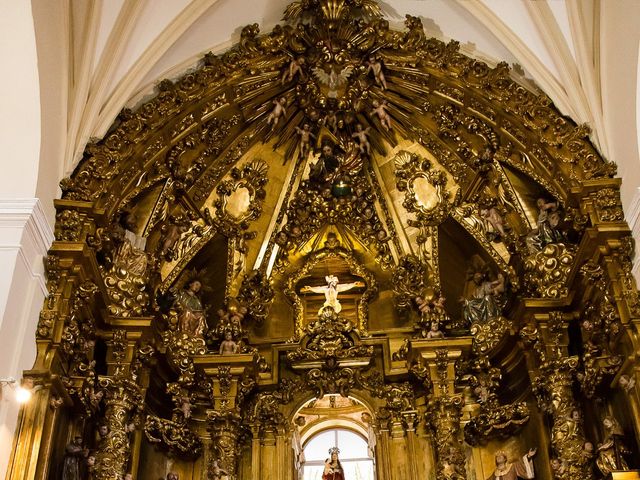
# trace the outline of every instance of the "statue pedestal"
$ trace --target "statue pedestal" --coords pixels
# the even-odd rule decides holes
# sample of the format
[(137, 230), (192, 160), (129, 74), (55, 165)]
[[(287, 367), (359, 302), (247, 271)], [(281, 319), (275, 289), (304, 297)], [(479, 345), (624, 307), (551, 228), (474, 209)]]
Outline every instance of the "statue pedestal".
[(213, 408), (219, 410), (226, 410), (235, 408), (237, 403), (237, 398), (239, 391), (239, 384), (244, 376), (249, 376), (254, 378), (256, 374), (255, 360), (253, 354), (240, 354), (226, 355), (209, 354), (194, 356), (193, 359), (195, 366), (203, 370), (206, 376), (212, 380)]
[(633, 471), (616, 471), (612, 472), (607, 476), (607, 480), (640, 480), (640, 471), (635, 470)]

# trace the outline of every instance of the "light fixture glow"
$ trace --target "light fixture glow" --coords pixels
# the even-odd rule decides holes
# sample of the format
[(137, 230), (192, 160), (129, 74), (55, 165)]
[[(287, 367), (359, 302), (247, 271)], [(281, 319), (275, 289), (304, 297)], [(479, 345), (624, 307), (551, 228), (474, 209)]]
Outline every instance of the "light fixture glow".
[(29, 401), (32, 395), (31, 390), (25, 388), (21, 386), (20, 386), (16, 388), (15, 393), (15, 397), (18, 403), (25, 403)]

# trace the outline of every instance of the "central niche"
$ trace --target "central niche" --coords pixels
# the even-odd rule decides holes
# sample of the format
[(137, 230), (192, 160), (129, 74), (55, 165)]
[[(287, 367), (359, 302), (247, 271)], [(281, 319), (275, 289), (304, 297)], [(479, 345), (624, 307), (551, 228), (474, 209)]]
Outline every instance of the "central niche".
[(306, 327), (317, 319), (324, 309), (330, 308), (353, 325), (360, 335), (366, 334), (368, 327), (368, 304), (376, 291), (376, 279), (358, 260), (355, 252), (342, 247), (333, 235), (329, 235), (324, 248), (311, 253), (304, 258), (302, 266), (289, 277), (285, 293), (294, 306), (295, 332), (296, 336), (302, 336)]
[(326, 395), (322, 398), (309, 401), (299, 410), (294, 418), (294, 444), (296, 451), (296, 466), (301, 480), (321, 480), (328, 460), (333, 452), (337, 453), (344, 478), (351, 480), (375, 480), (375, 435), (373, 431), (371, 414), (365, 405), (355, 398), (336, 395)]

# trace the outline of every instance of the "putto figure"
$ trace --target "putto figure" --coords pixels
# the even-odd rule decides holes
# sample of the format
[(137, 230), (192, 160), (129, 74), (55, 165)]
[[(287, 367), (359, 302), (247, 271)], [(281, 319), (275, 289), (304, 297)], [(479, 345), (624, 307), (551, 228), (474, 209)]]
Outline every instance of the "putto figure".
[(272, 102), (274, 106), (271, 112), (267, 118), (267, 124), (269, 125), (273, 124), (273, 127), (277, 126), (279, 120), (282, 116), (286, 115), (286, 104), (287, 102), (285, 96), (280, 98)]
[(300, 76), (303, 81), (305, 79), (305, 75), (302, 67), (305, 63), (305, 58), (301, 56), (300, 57), (293, 59), (285, 69), (282, 78), (282, 83), (283, 85), (289, 81), (293, 80), (296, 75)]
[(315, 293), (320, 293), (325, 295), (325, 302), (319, 312), (319, 314), (327, 307), (332, 307), (336, 314), (342, 310), (341, 304), (338, 300), (338, 294), (355, 288), (363, 287), (366, 285), (362, 282), (358, 281), (350, 283), (340, 284), (337, 276), (332, 275), (324, 277), (328, 284), (325, 286), (306, 286), (301, 289), (302, 293), (312, 292)]
[(387, 88), (387, 84), (383, 69), (383, 65), (381, 61), (374, 56), (373, 55), (369, 56), (367, 73), (373, 73), (373, 76), (376, 83), (379, 86), (384, 90), (388, 89)]
[(382, 100), (382, 102), (375, 100), (372, 102), (373, 108), (371, 111), (371, 116), (376, 115), (382, 127), (388, 132), (391, 128), (391, 116), (387, 113), (386, 108), (387, 103), (386, 100)]

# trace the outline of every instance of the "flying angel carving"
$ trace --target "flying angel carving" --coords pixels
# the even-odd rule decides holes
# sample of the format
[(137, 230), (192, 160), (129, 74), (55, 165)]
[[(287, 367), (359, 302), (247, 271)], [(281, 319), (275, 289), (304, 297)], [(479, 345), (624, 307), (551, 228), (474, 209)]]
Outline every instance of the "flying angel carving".
[(345, 85), (348, 79), (354, 70), (353, 66), (347, 66), (340, 71), (340, 73), (336, 73), (334, 66), (332, 65), (329, 73), (320, 67), (316, 67), (312, 70), (314, 75), (320, 83), (328, 88), (328, 98), (338, 98), (338, 89), (344, 85)]

